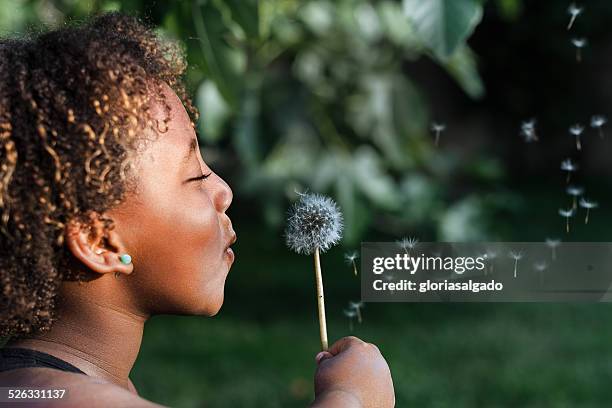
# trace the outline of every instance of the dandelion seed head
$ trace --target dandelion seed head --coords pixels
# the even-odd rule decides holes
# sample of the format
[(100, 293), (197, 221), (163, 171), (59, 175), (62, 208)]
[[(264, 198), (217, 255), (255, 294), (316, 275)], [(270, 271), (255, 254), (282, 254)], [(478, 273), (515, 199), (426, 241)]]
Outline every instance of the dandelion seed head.
[(349, 307), (353, 309), (360, 309), (365, 307), (364, 303), (360, 301), (358, 302), (349, 301)]
[(515, 251), (511, 250), (509, 253), (509, 256), (515, 260), (519, 260), (522, 259), (523, 255), (522, 251)]
[(548, 264), (544, 261), (534, 262), (534, 269), (538, 270), (537, 271), (541, 272), (547, 269), (548, 268)]
[(570, 159), (566, 159), (561, 162), (561, 168), (562, 170), (570, 172), (575, 171), (578, 169), (578, 165), (575, 163)]
[(577, 3), (571, 3), (568, 7), (567, 13), (574, 17), (580, 15), (583, 11), (583, 7), (580, 7), (575, 4)]
[(572, 125), (569, 129), (569, 133), (573, 135), (574, 136), (579, 136), (582, 134), (584, 130), (584, 126), (583, 126), (580, 124), (574, 124), (576, 125)]
[(589, 200), (584, 198), (580, 198), (579, 203), (580, 207), (588, 209), (598, 208), (598, 203), (594, 201)]
[(323, 253), (339, 242), (342, 237), (343, 221), (343, 217), (338, 206), (331, 198), (318, 194), (304, 193), (296, 203), (290, 208), (288, 217), (286, 231), (285, 230), (286, 243), (290, 249), (298, 253), (308, 255), (314, 253), (317, 247)]
[(417, 245), (419, 241), (417, 238), (413, 237), (404, 237), (400, 240), (395, 242), (397, 242), (397, 243), (401, 248), (405, 250), (410, 249), (414, 249)]
[(351, 264), (359, 257), (357, 251), (351, 251), (353, 252), (348, 252), (344, 254), (344, 259), (347, 264)]
[(571, 185), (566, 188), (566, 190), (567, 194), (571, 196), (576, 196), (574, 197), (581, 196), (584, 192), (584, 188), (582, 187)]
[(560, 245), (561, 241), (560, 239), (548, 238), (546, 238), (545, 241), (546, 245), (552, 248), (554, 248)]
[(446, 125), (444, 123), (432, 122), (431, 126), (431, 130), (435, 132), (442, 132), (446, 129)]
[(605, 124), (607, 123), (607, 118), (602, 115), (592, 115), (590, 123), (591, 127), (596, 128), (600, 128)]
[(575, 215), (575, 211), (573, 208), (565, 209), (560, 208), (558, 211), (559, 215), (563, 217), (568, 218), (572, 217)]
[(488, 250), (486, 253), (487, 258), (490, 259), (495, 259), (497, 256), (497, 252), (493, 250)]
[(583, 37), (579, 38), (572, 38), (571, 41), (572, 45), (577, 48), (584, 48), (588, 43), (587, 39)]
[(350, 318), (357, 316), (357, 311), (354, 309), (344, 309), (343, 311), (344, 315)]

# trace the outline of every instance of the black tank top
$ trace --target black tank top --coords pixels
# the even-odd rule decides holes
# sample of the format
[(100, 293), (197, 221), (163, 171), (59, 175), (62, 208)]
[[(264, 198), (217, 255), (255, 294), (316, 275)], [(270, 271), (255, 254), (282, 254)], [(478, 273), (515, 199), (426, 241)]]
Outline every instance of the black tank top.
[(22, 348), (7, 347), (9, 348), (0, 348), (0, 372), (21, 368), (43, 367), (57, 369), (63, 371), (85, 374), (83, 371), (65, 361), (46, 353), (37, 350)]

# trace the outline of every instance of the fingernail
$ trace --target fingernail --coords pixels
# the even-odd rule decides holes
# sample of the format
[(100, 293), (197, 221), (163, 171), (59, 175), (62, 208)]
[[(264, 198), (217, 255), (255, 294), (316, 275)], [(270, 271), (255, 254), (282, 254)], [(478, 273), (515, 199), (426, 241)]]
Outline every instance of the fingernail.
[(323, 351), (319, 352), (316, 356), (315, 359), (317, 363), (318, 364), (325, 355), (326, 353)]

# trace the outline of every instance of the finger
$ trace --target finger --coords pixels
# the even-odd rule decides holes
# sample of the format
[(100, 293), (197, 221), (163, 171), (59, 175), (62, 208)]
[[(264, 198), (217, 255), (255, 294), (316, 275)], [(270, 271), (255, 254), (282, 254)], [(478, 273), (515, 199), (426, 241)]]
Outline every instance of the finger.
[(350, 346), (364, 343), (366, 343), (354, 336), (348, 336), (340, 339), (333, 344), (328, 350), (331, 354), (336, 355), (350, 347)]
[(320, 364), (320, 362), (327, 358), (330, 358), (334, 356), (330, 353), (326, 351), (320, 351), (315, 357), (317, 364)]

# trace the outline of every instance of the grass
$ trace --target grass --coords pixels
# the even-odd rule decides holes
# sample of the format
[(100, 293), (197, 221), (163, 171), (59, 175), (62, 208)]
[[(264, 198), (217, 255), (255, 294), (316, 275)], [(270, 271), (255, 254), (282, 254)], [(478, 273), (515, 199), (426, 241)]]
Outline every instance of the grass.
[[(398, 407), (604, 407), (612, 400), (612, 326), (606, 325), (612, 306), (607, 304), (433, 303), (372, 303), (365, 305), (363, 325), (355, 324), (355, 331), (350, 333), (342, 312), (348, 300), (359, 300), (359, 279), (344, 262), (341, 248), (322, 256), (330, 341), (352, 334), (379, 345), (392, 370)], [(309, 257), (294, 255), (278, 245), (281, 239), (260, 230), (239, 230), (238, 257), (227, 282), (225, 305), (215, 318), (158, 316), (147, 323), (143, 345), (132, 376), (140, 393), (146, 398), (175, 407), (305, 407), (313, 398), (314, 355), (318, 352), (319, 344), (312, 262)], [(528, 214), (517, 214), (517, 220), (504, 220), (510, 224), (536, 219), (527, 229), (517, 228), (509, 240), (542, 240), (548, 235), (566, 238), (556, 212), (557, 202), (564, 198), (562, 194), (546, 194), (533, 190)], [(608, 240), (606, 230), (599, 227), (612, 221), (611, 211), (602, 208), (591, 226), (576, 225), (575, 240)]]

